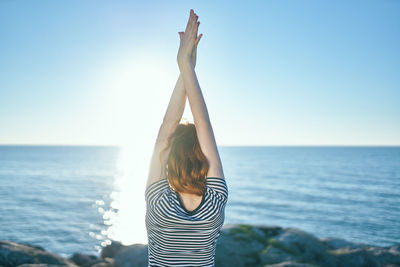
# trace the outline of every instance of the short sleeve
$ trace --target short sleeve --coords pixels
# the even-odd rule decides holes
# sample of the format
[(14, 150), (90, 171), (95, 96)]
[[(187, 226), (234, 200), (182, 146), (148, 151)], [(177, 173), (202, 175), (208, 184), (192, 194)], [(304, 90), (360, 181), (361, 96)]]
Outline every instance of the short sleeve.
[(206, 184), (211, 190), (215, 192), (226, 202), (228, 198), (228, 189), (227, 184), (225, 179), (217, 177), (207, 177), (206, 180)]
[(145, 195), (146, 205), (150, 206), (154, 205), (154, 204), (160, 196), (164, 191), (165, 190), (169, 188), (169, 186), (167, 178), (164, 178), (153, 183), (147, 187), (145, 191)]

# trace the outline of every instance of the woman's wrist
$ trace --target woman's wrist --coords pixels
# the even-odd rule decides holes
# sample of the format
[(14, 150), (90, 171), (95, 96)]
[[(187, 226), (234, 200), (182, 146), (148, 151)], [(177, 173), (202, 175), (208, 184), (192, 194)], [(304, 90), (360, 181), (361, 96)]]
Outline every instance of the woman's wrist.
[(191, 61), (189, 60), (184, 60), (180, 59), (179, 61), (178, 59), (178, 64), (179, 68), (181, 71), (190, 68), (194, 68), (194, 67)]
[(187, 63), (191, 61), (191, 56), (189, 55), (190, 56), (185, 56), (179, 55), (177, 58), (178, 65), (179, 64), (183, 64)]

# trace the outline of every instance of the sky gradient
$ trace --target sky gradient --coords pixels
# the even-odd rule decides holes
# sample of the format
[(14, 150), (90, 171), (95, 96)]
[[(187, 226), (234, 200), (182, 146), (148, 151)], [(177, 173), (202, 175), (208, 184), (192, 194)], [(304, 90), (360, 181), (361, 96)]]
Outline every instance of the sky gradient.
[[(184, 31), (191, 7), (199, 16), (199, 31), (203, 36), (199, 44), (196, 72), (205, 98), (218, 145), (400, 145), (400, 9), (400, 1), (224, 1), (129, 1), (77, 0), (43, 1), (0, 0), (0, 144), (60, 144), (101, 145), (150, 144), (154, 141), (179, 73), (176, 57), (179, 44), (178, 31)], [(188, 102), (183, 116), (193, 122)]]

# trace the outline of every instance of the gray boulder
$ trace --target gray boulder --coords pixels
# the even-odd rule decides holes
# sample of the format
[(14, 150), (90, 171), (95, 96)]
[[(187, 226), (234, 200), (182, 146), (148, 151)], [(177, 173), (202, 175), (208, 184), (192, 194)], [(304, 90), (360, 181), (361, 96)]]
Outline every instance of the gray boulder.
[(396, 245), (395, 245), (391, 247), (389, 247), (389, 252), (394, 254), (396, 255), (400, 255), (400, 244)]
[(294, 256), (297, 262), (309, 263), (328, 267), (333, 266), (331, 267), (338, 266), (339, 262), (337, 258), (331, 254), (327, 253), (325, 245), (317, 238), (311, 234), (296, 228), (285, 228), (285, 230), (281, 234), (270, 241), (273, 245), (290, 254)]
[(374, 259), (377, 264), (381, 266), (392, 264), (400, 266), (400, 251), (394, 249), (395, 247), (394, 245), (392, 248), (372, 247), (368, 247), (364, 249), (374, 258)]
[(101, 262), (103, 261), (96, 256), (94, 255), (88, 255), (80, 253), (75, 253), (68, 259), (70, 260), (79, 266), (86, 267), (88, 267)]
[(101, 257), (104, 258), (114, 258), (115, 256), (122, 247), (124, 247), (121, 242), (117, 241), (112, 241), (112, 243), (103, 248), (101, 252)]
[(276, 264), (266, 265), (263, 267), (314, 267), (317, 265), (312, 265), (304, 263), (299, 263), (291, 261), (286, 261)]
[(262, 252), (260, 256), (260, 261), (261, 259), (262, 264), (273, 264), (280, 263), (284, 261), (292, 261), (296, 259), (297, 257), (286, 252), (278, 248), (273, 246), (270, 246)]
[(16, 266), (26, 264), (46, 264), (66, 266), (76, 266), (75, 264), (64, 258), (58, 255), (48, 252), (44, 250), (40, 247), (35, 247), (6, 240), (0, 240), (0, 266)]
[(114, 267), (115, 265), (114, 263), (114, 259), (110, 258), (106, 258), (101, 262), (97, 263), (93, 265), (90, 266), (92, 267)]
[(253, 226), (241, 224), (236, 225), (227, 225), (222, 228), (220, 237), (217, 242), (215, 261), (216, 267), (231, 266), (257, 266), (261, 264), (261, 260), (260, 256), (262, 251), (268, 246), (268, 238), (278, 235), (282, 230), (282, 228), (277, 226)]
[(61, 265), (45, 264), (23, 264), (21, 265), (16, 266), (18, 267), (58, 267)]
[(320, 241), (329, 249), (333, 249), (346, 248), (346, 247), (351, 249), (368, 247), (368, 245), (361, 243), (352, 242), (344, 239), (332, 237), (325, 237), (320, 239)]
[(337, 266), (355, 266), (353, 267), (362, 266), (378, 266), (377, 262), (375, 260), (372, 255), (362, 248), (348, 249), (350, 248), (344, 247), (346, 248), (342, 248), (335, 250), (330, 251), (331, 254), (336, 255), (336, 256), (340, 263), (341, 264)]
[(123, 246), (123, 247), (119, 249), (114, 258), (114, 265), (117, 267), (143, 267), (148, 265), (148, 250), (147, 245), (139, 244), (132, 244), (134, 245), (127, 246)]
[(352, 249), (347, 247), (341, 248), (334, 250), (330, 250), (329, 252), (337, 257), (341, 265), (356, 266), (400, 266), (400, 252), (389, 248), (368, 246), (366, 247), (356, 248)]

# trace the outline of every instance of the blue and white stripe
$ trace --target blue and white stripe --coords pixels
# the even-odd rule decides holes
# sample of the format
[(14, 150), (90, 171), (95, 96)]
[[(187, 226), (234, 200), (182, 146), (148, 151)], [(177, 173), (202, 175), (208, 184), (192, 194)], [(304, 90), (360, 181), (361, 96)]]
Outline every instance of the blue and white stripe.
[(206, 182), (206, 190), (203, 196), (202, 201), (198, 208), (190, 212), (186, 210), (181, 203), (178, 194), (170, 187), (166, 178), (149, 185), (145, 192), (146, 206), (146, 224), (148, 239), (149, 266), (214, 266), (215, 251), (216, 245), (225, 216), (224, 212), (228, 196), (228, 188), (225, 180), (217, 177), (207, 177)]

